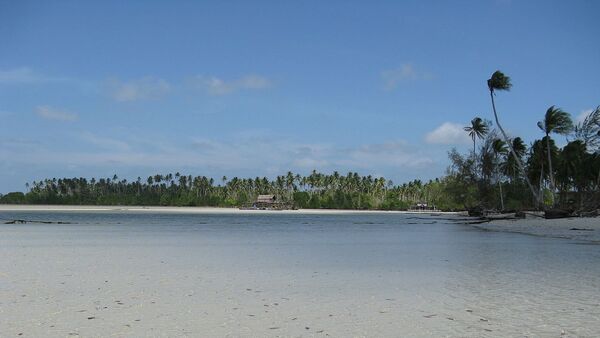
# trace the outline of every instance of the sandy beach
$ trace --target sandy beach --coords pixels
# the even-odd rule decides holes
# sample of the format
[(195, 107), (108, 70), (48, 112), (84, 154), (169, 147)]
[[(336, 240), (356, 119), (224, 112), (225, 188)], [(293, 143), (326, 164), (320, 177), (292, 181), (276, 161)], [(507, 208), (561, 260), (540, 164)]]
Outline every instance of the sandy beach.
[(143, 336), (167, 337), (192, 336), (219, 337), (336, 337), (455, 336), (459, 337), (540, 336), (592, 336), (599, 332), (600, 302), (597, 297), (598, 267), (596, 246), (573, 245), (568, 241), (499, 232), (486, 232), (448, 220), (454, 217), (365, 212), (297, 211), (267, 213), (203, 208), (144, 208), (145, 212), (107, 208), (69, 207), (25, 206), (20, 212), (3, 205), (1, 216), (25, 219), (42, 218), (56, 223), (0, 224), (0, 335), (26, 337), (120, 337)]
[(309, 209), (287, 210), (250, 210), (235, 208), (205, 207), (190, 207), (136, 206), (91, 206), (69, 205), (6, 205), (0, 204), (0, 212), (5, 211), (13, 211), (17, 212), (21, 211), (74, 212), (113, 212), (168, 213), (197, 214), (299, 214), (325, 215), (346, 214), (413, 214), (436, 215), (465, 215), (465, 212), (420, 211), (397, 211), (375, 210), (353, 210), (331, 209)]
[(552, 219), (534, 218), (529, 218), (524, 219), (504, 220), (494, 220), (488, 223), (474, 224), (475, 227), (490, 231), (495, 231), (510, 232), (538, 236), (576, 240), (594, 242), (600, 243), (600, 218), (597, 217), (587, 218), (578, 217), (574, 218)]

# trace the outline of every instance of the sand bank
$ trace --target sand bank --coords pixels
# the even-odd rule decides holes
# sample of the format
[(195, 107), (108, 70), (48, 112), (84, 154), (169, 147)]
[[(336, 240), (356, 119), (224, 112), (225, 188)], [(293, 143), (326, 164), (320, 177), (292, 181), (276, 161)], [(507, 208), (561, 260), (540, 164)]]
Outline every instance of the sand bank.
[(477, 224), (473, 225), (484, 230), (494, 231), (511, 232), (539, 236), (596, 242), (600, 243), (600, 218), (573, 218), (555, 219), (533, 218), (526, 219), (504, 220), (494, 220), (488, 223)]

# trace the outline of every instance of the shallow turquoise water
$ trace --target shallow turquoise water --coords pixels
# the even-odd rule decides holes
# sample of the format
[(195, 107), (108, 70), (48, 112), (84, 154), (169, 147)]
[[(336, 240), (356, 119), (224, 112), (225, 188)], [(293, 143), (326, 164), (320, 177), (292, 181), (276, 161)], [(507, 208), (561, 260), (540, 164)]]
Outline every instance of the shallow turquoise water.
[[(0, 225), (0, 268), (9, 272), (13, 263), (34, 264), (22, 256), (11, 261), (11, 254), (55, 255), (53, 247), (83, 257), (80, 262), (99, 259), (98, 271), (109, 268), (97, 255), (103, 250), (109, 251), (114, 268), (130, 269), (147, 264), (149, 269), (156, 268), (148, 261), (163, 262), (163, 271), (209, 271), (221, 277), (231, 299), (248, 306), (232, 289), (244, 289), (244, 282), (273, 294), (290, 294), (290, 312), (294, 309), (300, 314), (316, 298), (326, 299), (329, 307), (354, 308), (363, 320), (341, 329), (332, 323), (330, 331), (334, 335), (356, 334), (392, 336), (396, 327), (405, 326), (405, 334), (462, 336), (533, 335), (552, 335), (591, 336), (600, 335), (600, 246), (566, 240), (496, 232), (486, 232), (437, 217), (390, 214), (314, 215), (261, 214), (247, 215), (102, 212), (11, 212), (0, 214), (0, 219), (21, 219), (67, 222), (71, 224), (32, 224)], [(12, 300), (21, 286), (16, 277), (0, 283), (0, 295)], [(174, 291), (144, 284), (144, 288), (156, 288), (157, 295)], [(79, 263), (66, 263), (62, 268), (76, 270)], [(378, 317), (395, 312), (394, 321)], [(128, 266), (125, 258), (137, 261), (136, 265)], [(403, 300), (390, 306), (388, 299)], [(22, 280), (27, 271), (16, 274)], [(324, 325), (319, 317), (312, 320)], [(350, 313), (345, 320), (352, 322)]]

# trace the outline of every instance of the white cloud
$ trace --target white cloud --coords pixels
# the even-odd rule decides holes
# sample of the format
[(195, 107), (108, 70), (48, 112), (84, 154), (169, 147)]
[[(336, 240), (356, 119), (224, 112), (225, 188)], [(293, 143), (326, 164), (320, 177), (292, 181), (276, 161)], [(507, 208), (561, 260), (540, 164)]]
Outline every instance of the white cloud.
[(45, 119), (63, 121), (74, 121), (78, 119), (78, 115), (74, 113), (71, 113), (55, 109), (48, 106), (38, 106), (36, 109), (36, 114), (41, 117)]
[(460, 124), (449, 122), (445, 122), (432, 131), (426, 134), (425, 139), (426, 142), (432, 144), (440, 144), (449, 145), (464, 144), (468, 144), (472, 142), (468, 134), (464, 130), (464, 126)]
[(384, 83), (384, 88), (387, 90), (392, 90), (396, 88), (401, 83), (411, 81), (432, 79), (432, 74), (423, 72), (418, 72), (412, 64), (408, 63), (404, 63), (399, 67), (395, 69), (385, 70), (381, 72), (381, 77)]
[(213, 76), (208, 77), (204, 76), (196, 76), (193, 80), (194, 86), (205, 91), (210, 95), (225, 95), (240, 90), (259, 90), (269, 88), (272, 84), (270, 80), (262, 76), (256, 75), (246, 75), (239, 78), (230, 80), (226, 80)]
[[(76, 168), (92, 168), (96, 170), (103, 169), (114, 172), (151, 172), (169, 170), (194, 172), (206, 175), (235, 175), (247, 177), (281, 174), (290, 170), (296, 172), (307, 172), (313, 169), (325, 172), (336, 170), (342, 172), (355, 171), (386, 174), (392, 178), (399, 174), (422, 177), (425, 172), (431, 173), (433, 161), (429, 154), (424, 154), (406, 142), (396, 141), (379, 144), (367, 144), (351, 147), (342, 147), (329, 144), (298, 143), (280, 138), (275, 142), (258, 138), (233, 138), (226, 141), (219, 141), (211, 139), (192, 139), (186, 144), (181, 141), (136, 139), (135, 137), (117, 138), (104, 136), (87, 132), (79, 135), (79, 141), (85, 141), (81, 150), (62, 150), (43, 145), (32, 148), (25, 152), (3, 147), (0, 151), (0, 160), (9, 158), (15, 163), (26, 166), (34, 163), (41, 168), (53, 166), (59, 164)], [(95, 146), (90, 148), (86, 143)], [(439, 173), (444, 170), (440, 166)]]
[(7, 70), (0, 70), (0, 84), (37, 84), (51, 82), (65, 81), (68, 79), (64, 78), (48, 77), (33, 71), (30, 67), (20, 67), (16, 68)]
[(109, 81), (109, 84), (111, 95), (116, 101), (123, 102), (160, 98), (170, 91), (171, 87), (169, 83), (162, 79), (148, 76), (142, 78), (125, 82), (115, 79)]
[(585, 119), (594, 109), (589, 109), (584, 111), (583, 111), (578, 115), (575, 118), (574, 123), (577, 124), (582, 123)]

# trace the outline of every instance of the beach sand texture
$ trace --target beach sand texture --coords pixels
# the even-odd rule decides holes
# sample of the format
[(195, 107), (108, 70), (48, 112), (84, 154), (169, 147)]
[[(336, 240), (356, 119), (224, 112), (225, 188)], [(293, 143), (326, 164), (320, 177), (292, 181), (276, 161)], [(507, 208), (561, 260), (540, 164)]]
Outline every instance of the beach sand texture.
[[(207, 218), (170, 214), (147, 226), (131, 221), (140, 214), (109, 214), (109, 221), (96, 214), (97, 219), (76, 224), (26, 224), (0, 225), (0, 336), (51, 337), (160, 336), (252, 337), (273, 336), (335, 337), (464, 336), (490, 337), (522, 335), (545, 336), (593, 336), (600, 333), (600, 300), (597, 291), (600, 276), (592, 263), (599, 258), (594, 246), (577, 246), (573, 259), (580, 262), (579, 268), (568, 262), (545, 266), (548, 250), (573, 250), (560, 240), (531, 238), (514, 234), (491, 235), (466, 226), (442, 224), (433, 218), (408, 226), (406, 233), (398, 231), (402, 215), (364, 216), (347, 215), (261, 216), (229, 215), (224, 224), (220, 214)], [(524, 250), (528, 255), (519, 262), (513, 262), (514, 250)], [(57, 219), (83, 217), (67, 213), (53, 217)], [(142, 215), (142, 221), (156, 219), (156, 215)], [(163, 226), (164, 221), (179, 224), (173, 228)], [(335, 221), (341, 224), (331, 229), (329, 224)], [(505, 245), (517, 242), (512, 250)], [(49, 215), (30, 213), (24, 216)]]

